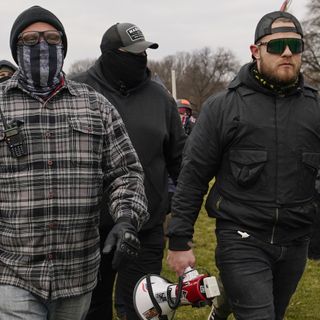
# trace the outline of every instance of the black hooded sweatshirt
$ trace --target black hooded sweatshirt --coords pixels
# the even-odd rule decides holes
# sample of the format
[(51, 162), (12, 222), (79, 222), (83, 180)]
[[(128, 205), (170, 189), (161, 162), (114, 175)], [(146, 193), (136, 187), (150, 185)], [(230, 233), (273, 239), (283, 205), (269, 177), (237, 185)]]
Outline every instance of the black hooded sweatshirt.
[[(116, 108), (120, 114), (124, 122), (129, 135), (138, 155), (144, 170), (145, 178), (145, 189), (148, 202), (148, 208), (150, 215), (150, 219), (141, 229), (146, 230), (163, 223), (166, 214), (168, 210), (168, 172), (174, 181), (176, 181), (180, 170), (183, 149), (186, 137), (182, 127), (180, 118), (175, 101), (169, 93), (160, 85), (151, 79), (149, 69), (146, 79), (136, 87), (128, 90), (122, 87), (117, 90), (109, 83), (102, 73), (101, 58), (96, 61), (95, 65), (85, 72), (74, 77), (73, 80), (85, 83), (91, 86), (109, 100)], [(108, 211), (107, 206), (107, 200), (104, 196), (101, 209), (101, 225), (111, 225), (113, 222), (110, 215), (105, 213)]]

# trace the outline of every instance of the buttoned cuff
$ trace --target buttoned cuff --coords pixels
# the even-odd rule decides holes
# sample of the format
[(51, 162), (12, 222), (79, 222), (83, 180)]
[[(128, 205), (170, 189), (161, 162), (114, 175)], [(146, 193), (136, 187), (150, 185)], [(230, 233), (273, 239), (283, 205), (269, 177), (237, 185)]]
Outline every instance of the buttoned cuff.
[(193, 245), (192, 240), (186, 237), (172, 237), (170, 238), (169, 239), (169, 249), (173, 251), (186, 251), (191, 249)]

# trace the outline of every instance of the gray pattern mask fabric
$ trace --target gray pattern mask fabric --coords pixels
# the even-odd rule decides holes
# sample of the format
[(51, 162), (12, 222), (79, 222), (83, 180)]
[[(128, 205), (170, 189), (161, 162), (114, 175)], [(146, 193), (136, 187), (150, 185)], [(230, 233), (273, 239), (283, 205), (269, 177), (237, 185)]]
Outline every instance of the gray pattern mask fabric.
[(33, 46), (18, 45), (17, 50), (17, 55), (19, 67), (19, 81), (26, 90), (40, 96), (47, 96), (53, 91), (60, 82), (64, 58), (62, 45), (49, 45), (46, 41), (42, 41)]

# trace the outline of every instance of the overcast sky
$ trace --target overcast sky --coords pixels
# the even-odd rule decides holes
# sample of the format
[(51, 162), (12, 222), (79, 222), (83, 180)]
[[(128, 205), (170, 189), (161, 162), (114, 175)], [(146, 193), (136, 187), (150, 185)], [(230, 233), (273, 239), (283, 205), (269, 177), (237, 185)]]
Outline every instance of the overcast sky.
[[(131, 22), (140, 27), (145, 36), (146, 40), (159, 43), (159, 48), (155, 50), (148, 50), (149, 59), (157, 60), (180, 51), (186, 51), (190, 52), (208, 46), (214, 50), (220, 47), (231, 50), (242, 65), (250, 60), (249, 46), (253, 41), (255, 27), (260, 18), (266, 13), (280, 9), (283, 0), (134, 0), (40, 0), (36, 1), (24, 0), (1, 0), (0, 4), (1, 18), (1, 26), (0, 39), (2, 44), (0, 50), (0, 59), (5, 59), (13, 62), (9, 46), (9, 36), (12, 25), (16, 17), (24, 10), (33, 5), (39, 5), (51, 11), (60, 19), (64, 26), (68, 37), (68, 51), (64, 66), (64, 69), (67, 73), (70, 66), (75, 61), (88, 58), (97, 58), (100, 54), (100, 41), (105, 31), (112, 25), (118, 22)], [(306, 18), (308, 0), (293, 0), (289, 11), (301, 20)]]

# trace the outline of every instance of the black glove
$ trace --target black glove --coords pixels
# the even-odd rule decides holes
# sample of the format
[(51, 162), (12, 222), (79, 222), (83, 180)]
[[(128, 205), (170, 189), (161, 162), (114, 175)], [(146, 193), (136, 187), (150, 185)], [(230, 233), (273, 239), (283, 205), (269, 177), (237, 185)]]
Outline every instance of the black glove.
[(125, 266), (129, 261), (137, 258), (140, 248), (140, 242), (138, 238), (136, 229), (135, 227), (128, 218), (120, 218), (109, 233), (105, 241), (103, 251), (104, 254), (108, 254), (114, 251), (112, 263), (112, 267), (116, 270), (120, 269)]

